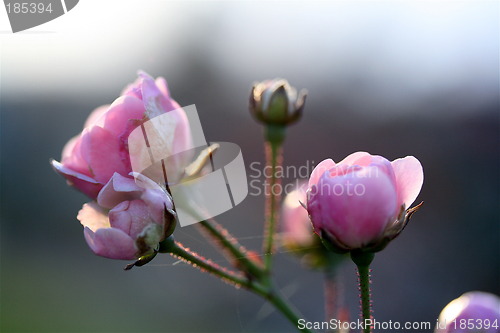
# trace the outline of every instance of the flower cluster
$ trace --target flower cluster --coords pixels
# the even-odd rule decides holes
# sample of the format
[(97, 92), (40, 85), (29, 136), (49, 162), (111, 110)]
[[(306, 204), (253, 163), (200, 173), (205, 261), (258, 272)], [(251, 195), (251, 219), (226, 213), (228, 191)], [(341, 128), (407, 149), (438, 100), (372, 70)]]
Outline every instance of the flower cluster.
[[(83, 131), (67, 143), (63, 150), (61, 162), (52, 161), (53, 168), (67, 179), (68, 184), (90, 197), (93, 201), (84, 205), (77, 216), (84, 228), (85, 239), (92, 250), (98, 255), (114, 259), (131, 259), (138, 258), (153, 251), (160, 241), (166, 237), (171, 225), (175, 220), (172, 201), (163, 184), (156, 184), (144, 177), (140, 178), (144, 186), (134, 177), (129, 154), (128, 137), (133, 130), (147, 121), (157, 116), (173, 110), (179, 110), (180, 106), (170, 96), (166, 81), (162, 78), (154, 79), (141, 71), (137, 80), (125, 88), (120, 96), (110, 105), (101, 106), (92, 112), (85, 123)], [(165, 147), (170, 151), (187, 150), (191, 143), (189, 124), (183, 112), (174, 112), (177, 118), (171, 134), (174, 139), (170, 143), (172, 147)]]
[[(262, 296), (272, 303), (296, 325), (300, 319), (273, 288), (270, 277), (281, 195), (273, 192), (266, 196), (266, 223), (263, 244), (265, 255), (263, 260), (253, 251), (249, 251), (215, 221), (205, 220), (198, 224), (230, 260), (234, 271), (201, 256), (185, 247), (171, 236), (178, 218), (169, 191), (177, 181), (189, 181), (205, 170), (205, 165), (217, 148), (212, 146), (202, 151), (196, 160), (191, 154), (192, 138), (186, 114), (170, 95), (164, 78), (154, 79), (141, 71), (138, 79), (126, 88), (112, 104), (97, 108), (88, 118), (82, 132), (67, 143), (63, 150), (61, 162), (52, 161), (53, 168), (67, 179), (68, 183), (91, 198), (91, 202), (84, 204), (77, 217), (83, 226), (85, 239), (94, 254), (112, 259), (137, 260), (125, 269), (146, 264), (158, 253), (168, 253), (237, 286), (242, 286)], [(375, 254), (401, 233), (412, 215), (420, 206), (409, 208), (419, 195), (424, 179), (422, 165), (417, 158), (410, 156), (390, 161), (383, 157), (363, 152), (356, 152), (337, 163), (329, 158), (318, 164), (307, 180), (286, 196), (281, 209), (281, 239), (284, 247), (300, 256), (309, 267), (323, 270), (325, 274), (325, 312), (329, 319), (347, 323), (347, 310), (343, 307), (336, 276), (339, 264), (347, 257), (337, 253), (349, 253), (358, 269), (362, 317), (366, 320), (372, 318), (370, 294), (370, 264)], [(270, 185), (280, 184), (276, 171), (281, 165), (285, 128), (300, 119), (306, 96), (305, 91), (298, 92), (285, 80), (277, 79), (257, 83), (251, 91), (250, 112), (265, 127), (266, 165), (270, 170)], [(446, 305), (438, 320), (435, 333), (469, 332), (471, 320), (480, 332), (497, 332), (500, 315), (500, 300), (494, 295), (472, 291)], [(141, 126), (144, 133), (146, 127), (157, 121), (147, 122), (169, 112), (171, 120), (155, 124), (154, 129), (159, 135), (136, 144), (129, 138), (142, 133), (134, 130)], [(159, 147), (170, 157), (161, 160), (163, 180), (155, 174), (161, 169), (155, 169), (146, 176), (144, 171), (152, 165), (152, 151)], [(133, 170), (136, 164), (147, 167), (143, 170)], [(373, 328), (366, 326), (362, 332), (371, 333)], [(187, 207), (194, 211), (198, 208), (191, 204)], [(182, 204), (176, 207), (181, 212)]]

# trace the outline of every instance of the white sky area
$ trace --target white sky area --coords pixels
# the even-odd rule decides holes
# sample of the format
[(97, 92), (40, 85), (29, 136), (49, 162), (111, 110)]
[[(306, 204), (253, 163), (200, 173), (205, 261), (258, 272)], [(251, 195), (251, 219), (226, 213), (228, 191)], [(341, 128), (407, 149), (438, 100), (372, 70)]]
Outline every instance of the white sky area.
[[(392, 103), (437, 93), (463, 89), (472, 99), (485, 100), (498, 98), (499, 62), (499, 2), (413, 1), (272, 2), (214, 1), (197, 2), (102, 0), (81, 0), (75, 8), (60, 18), (24, 32), (11, 34), (4, 6), (0, 8), (0, 72), (2, 96), (51, 94), (80, 95), (83, 89), (87, 95), (96, 94), (114, 96), (125, 84), (133, 79), (137, 69), (168, 68), (170, 72), (181, 71), (186, 52), (198, 52), (229, 79), (248, 76), (255, 80), (285, 75), (293, 84), (300, 77), (301, 86), (311, 87), (320, 82), (341, 93), (353, 89), (353, 84), (359, 84), (359, 92), (365, 99), (389, 96)], [(151, 72), (153, 76), (166, 74)]]

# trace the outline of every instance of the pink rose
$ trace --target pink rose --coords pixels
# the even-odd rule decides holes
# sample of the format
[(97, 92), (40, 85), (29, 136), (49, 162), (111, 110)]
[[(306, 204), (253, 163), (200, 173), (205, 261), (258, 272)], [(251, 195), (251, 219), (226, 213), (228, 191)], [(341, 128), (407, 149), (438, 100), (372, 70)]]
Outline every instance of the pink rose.
[(461, 333), (474, 332), (495, 333), (499, 332), (500, 318), (500, 298), (496, 295), (484, 292), (475, 291), (466, 293), (449, 303), (442, 311), (439, 317), (435, 333)]
[(173, 205), (170, 195), (156, 184), (156, 189), (152, 189), (153, 182), (149, 182), (148, 186), (139, 186), (133, 178), (128, 178), (115, 173), (107, 184), (100, 191), (96, 202), (84, 204), (77, 217), (84, 227), (84, 235), (89, 246), (95, 254), (112, 259), (136, 259), (143, 255), (151, 253), (158, 243), (165, 238), (166, 227), (172, 222), (174, 217), (171, 213)]
[[(61, 162), (52, 161), (53, 168), (67, 179), (68, 183), (93, 199), (95, 199), (101, 189), (111, 178), (115, 172), (127, 177), (132, 170), (129, 153), (128, 138), (133, 129), (150, 119), (181, 107), (170, 97), (166, 81), (162, 78), (154, 79), (144, 72), (140, 72), (139, 77), (135, 82), (124, 89), (121, 96), (108, 106), (102, 106), (93, 111), (87, 119), (82, 133), (69, 141), (63, 149)], [(176, 122), (172, 128), (174, 140), (169, 141), (173, 147), (164, 147), (167, 151), (175, 153), (191, 149), (191, 139), (189, 125), (186, 115), (182, 111), (175, 113)]]
[(375, 156), (365, 152), (358, 152), (350, 155), (337, 164), (330, 159), (325, 160), (316, 166), (311, 175), (309, 183), (307, 207), (315, 232), (323, 238), (327, 237), (338, 250), (345, 251), (370, 247), (378, 251), (391, 239), (398, 235), (410, 214), (405, 215), (405, 211), (414, 201), (418, 195), (423, 183), (423, 170), (419, 161), (414, 157), (410, 156), (390, 162), (381, 156)]
[(303, 182), (299, 186), (289, 193), (286, 196), (283, 202), (281, 213), (282, 241), (287, 248), (294, 250), (313, 246), (317, 237), (314, 233), (307, 211), (301, 204), (305, 204), (307, 200), (306, 192), (307, 188), (307, 183)]

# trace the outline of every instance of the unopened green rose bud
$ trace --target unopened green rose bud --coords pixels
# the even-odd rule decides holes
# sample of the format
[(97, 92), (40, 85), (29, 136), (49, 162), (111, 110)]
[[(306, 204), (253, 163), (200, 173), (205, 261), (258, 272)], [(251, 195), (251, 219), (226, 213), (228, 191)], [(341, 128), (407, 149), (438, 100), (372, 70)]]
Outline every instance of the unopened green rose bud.
[(298, 94), (296, 89), (289, 84), (285, 79), (275, 79), (269, 80), (254, 84), (250, 97), (250, 111), (257, 120), (265, 124), (272, 125), (288, 125), (294, 123), (300, 118), (305, 102), (307, 91), (303, 89)]

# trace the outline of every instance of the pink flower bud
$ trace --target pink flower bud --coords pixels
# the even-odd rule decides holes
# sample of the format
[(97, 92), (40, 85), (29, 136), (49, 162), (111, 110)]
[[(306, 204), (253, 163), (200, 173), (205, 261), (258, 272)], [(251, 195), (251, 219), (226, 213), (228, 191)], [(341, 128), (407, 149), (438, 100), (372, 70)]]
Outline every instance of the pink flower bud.
[(283, 202), (281, 213), (281, 242), (285, 249), (294, 255), (300, 258), (302, 264), (309, 268), (316, 269), (322, 269), (327, 268), (331, 269), (342, 262), (345, 256), (332, 254), (322, 243), (321, 240), (314, 231), (307, 210), (304, 206), (307, 201), (307, 182), (302, 182), (297, 184), (296, 188), (287, 194)]
[(463, 333), (472, 332), (495, 333), (500, 331), (500, 298), (493, 294), (475, 291), (466, 293), (449, 303), (442, 311), (439, 317), (435, 332), (438, 333)]
[(420, 191), (423, 181), (423, 171), (420, 162), (414, 157), (410, 156), (390, 162), (381, 156), (374, 156), (364, 152), (358, 152), (350, 155), (337, 164), (330, 159), (325, 160), (316, 166), (310, 177), (307, 204), (308, 210), (315, 232), (322, 237), (328, 239), (337, 250), (344, 252), (356, 249), (365, 249), (370, 248), (374, 251), (378, 251), (386, 245), (388, 241), (397, 236), (413, 211), (404, 214), (407, 208), (413, 203)]
[(298, 249), (311, 247), (316, 244), (317, 236), (314, 234), (307, 210), (301, 205), (306, 203), (307, 199), (306, 193), (307, 187), (307, 183), (303, 182), (297, 188), (287, 194), (283, 202), (281, 214), (282, 240), (284, 246), (293, 251)]
[(84, 227), (84, 235), (89, 246), (95, 254), (112, 259), (135, 259), (152, 252), (159, 242), (169, 235), (165, 234), (171, 223), (175, 223), (172, 213), (173, 204), (169, 194), (159, 187), (155, 189), (139, 187), (134, 180), (115, 173), (107, 184), (100, 191), (96, 202), (84, 204), (77, 217)]
[[(123, 91), (121, 96), (110, 105), (100, 107), (91, 113), (86, 122), (82, 133), (70, 140), (63, 149), (61, 162), (52, 161), (53, 168), (67, 179), (68, 183), (95, 200), (100, 190), (111, 178), (115, 172), (127, 176), (132, 171), (127, 140), (131, 131), (149, 119), (180, 107), (175, 100), (170, 97), (166, 82), (162, 77), (155, 80), (146, 73), (140, 72), (137, 80)], [(171, 152), (180, 152), (191, 148), (191, 139), (189, 126), (187, 118), (183, 112), (176, 112), (179, 119), (175, 122), (174, 139), (171, 144), (176, 147), (164, 147)]]

